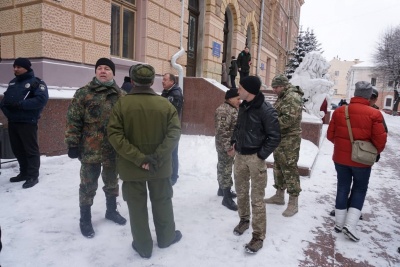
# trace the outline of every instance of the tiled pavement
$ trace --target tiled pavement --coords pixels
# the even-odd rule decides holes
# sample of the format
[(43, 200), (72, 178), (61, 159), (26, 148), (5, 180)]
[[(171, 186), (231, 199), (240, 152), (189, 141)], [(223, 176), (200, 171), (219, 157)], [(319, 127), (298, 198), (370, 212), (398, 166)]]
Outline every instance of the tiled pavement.
[[(379, 183), (379, 192), (378, 197), (374, 198), (367, 194), (367, 196), (364, 208), (369, 204), (370, 208), (363, 212), (363, 220), (360, 220), (357, 228), (360, 233), (360, 238), (369, 238), (367, 247), (362, 249), (367, 250), (370, 257), (375, 258), (379, 258), (379, 262), (386, 264), (378, 266), (400, 266), (400, 253), (396, 252), (398, 247), (400, 247), (400, 187), (393, 187), (393, 184), (400, 185), (400, 177), (395, 174), (400, 172), (400, 159), (398, 158), (400, 147), (387, 146), (379, 163), (373, 166), (379, 173), (378, 177), (371, 177), (371, 179), (381, 179)], [(343, 256), (338, 247), (341, 243), (336, 240), (343, 237), (333, 231), (334, 222), (334, 218), (328, 215), (323, 216), (324, 222), (322, 225), (313, 231), (314, 237), (314, 241), (302, 241), (308, 244), (304, 251), (305, 259), (299, 262), (299, 266), (319, 266), (323, 267), (340, 266), (364, 267), (371, 266), (377, 266), (365, 259), (361, 259), (356, 257), (350, 258)], [(391, 133), (391, 138), (395, 139), (397, 144), (400, 140), (400, 133)], [(320, 202), (328, 205), (332, 198), (321, 197)], [(370, 232), (378, 233), (379, 239), (368, 236)], [(386, 223), (391, 222), (392, 227), (386, 227), (381, 225), (382, 222)], [(361, 241), (358, 243), (353, 243), (356, 251), (358, 246), (362, 246)], [(384, 211), (374, 206), (383, 206), (385, 210)], [(371, 180), (370, 181), (370, 190), (371, 188)], [(388, 220), (385, 220), (388, 215)]]

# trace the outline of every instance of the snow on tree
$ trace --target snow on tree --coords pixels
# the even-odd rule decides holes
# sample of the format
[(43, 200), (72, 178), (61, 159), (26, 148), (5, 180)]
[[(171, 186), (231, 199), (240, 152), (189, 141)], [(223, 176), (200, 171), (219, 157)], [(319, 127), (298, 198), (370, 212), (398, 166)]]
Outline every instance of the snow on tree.
[(303, 98), (305, 102), (304, 105), (306, 109), (306, 112), (319, 118), (323, 118), (325, 114), (324, 112), (320, 110), (322, 104), (326, 99), (328, 107), (330, 105), (331, 97), (333, 93), (331, 89), (335, 83), (329, 81), (327, 74), (330, 65), (322, 55), (318, 52), (314, 51), (306, 54), (299, 66), (295, 71), (292, 78), (290, 79), (290, 83), (295, 86), (299, 86), (303, 90), (304, 94)]
[(286, 66), (285, 75), (290, 79), (295, 71), (302, 61), (306, 54), (312, 51), (321, 51), (320, 44), (319, 44), (314, 33), (308, 29), (305, 32), (301, 30), (295, 42), (295, 46), (292, 51), (289, 52), (290, 57), (287, 65)]

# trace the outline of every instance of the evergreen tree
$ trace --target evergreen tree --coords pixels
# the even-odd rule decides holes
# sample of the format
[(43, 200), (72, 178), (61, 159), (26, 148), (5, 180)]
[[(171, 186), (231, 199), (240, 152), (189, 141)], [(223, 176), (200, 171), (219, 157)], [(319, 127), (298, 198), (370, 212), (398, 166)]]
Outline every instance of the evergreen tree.
[(300, 31), (296, 41), (295, 42), (295, 47), (289, 53), (290, 56), (288, 64), (286, 66), (285, 75), (290, 79), (298, 66), (299, 66), (306, 54), (312, 51), (321, 51), (320, 44), (319, 44), (314, 33), (308, 29), (305, 32), (301, 30)]

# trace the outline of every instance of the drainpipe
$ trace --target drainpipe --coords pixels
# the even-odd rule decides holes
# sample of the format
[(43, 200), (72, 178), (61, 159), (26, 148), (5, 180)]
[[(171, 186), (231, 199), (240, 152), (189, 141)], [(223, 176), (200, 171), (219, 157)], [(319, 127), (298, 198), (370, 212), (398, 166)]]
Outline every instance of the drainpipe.
[(261, 62), (260, 55), (261, 57), (261, 48), (262, 42), (263, 24), (264, 6), (264, 4), (265, 0), (262, 0), (261, 9), (260, 19), (259, 34), (258, 50), (257, 53), (257, 61), (256, 76), (259, 76), (259, 70)]
[(179, 85), (183, 92), (183, 67), (180, 65), (176, 63), (177, 59), (182, 56), (185, 52), (182, 42), (183, 42), (183, 38), (184, 20), (184, 0), (181, 0), (181, 21), (180, 40), (180, 49), (177, 53), (172, 56), (171, 61), (172, 66), (177, 70), (178, 70), (179, 78)]

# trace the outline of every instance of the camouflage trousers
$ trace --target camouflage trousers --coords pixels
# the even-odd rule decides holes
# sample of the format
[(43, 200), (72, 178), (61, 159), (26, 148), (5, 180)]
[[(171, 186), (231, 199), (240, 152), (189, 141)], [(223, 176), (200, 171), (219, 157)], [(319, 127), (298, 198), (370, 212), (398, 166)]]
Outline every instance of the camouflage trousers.
[(274, 187), (277, 189), (287, 189), (288, 194), (292, 196), (299, 196), (299, 193), (302, 191), (300, 185), (300, 180), (297, 163), (298, 164), (301, 139), (300, 135), (298, 136), (292, 136), (289, 138), (282, 139), (281, 143), (275, 150), (273, 154), (274, 156), (274, 165), (273, 169), (274, 177)]
[(95, 194), (98, 187), (98, 179), (101, 173), (102, 178), (104, 183), (103, 191), (105, 192), (106, 197), (114, 196), (117, 197), (119, 193), (119, 188), (116, 167), (115, 163), (108, 164), (96, 163), (81, 163), (80, 176), (81, 181), (79, 191), (79, 200), (80, 206), (92, 205)]
[(217, 176), (219, 187), (219, 188), (224, 189), (232, 187), (233, 183), (232, 178), (232, 168), (234, 161), (234, 157), (232, 157), (228, 156), (226, 152), (219, 152), (218, 150), (218, 157), (217, 172)]
[(265, 190), (267, 183), (267, 177), (265, 161), (257, 157), (257, 154), (247, 155), (243, 155), (236, 153), (234, 168), (235, 186), (237, 197), (238, 212), (240, 219), (250, 220), (250, 201), (251, 199), (252, 222), (253, 234), (258, 236), (260, 239), (264, 240), (266, 235), (266, 207), (264, 202)]

